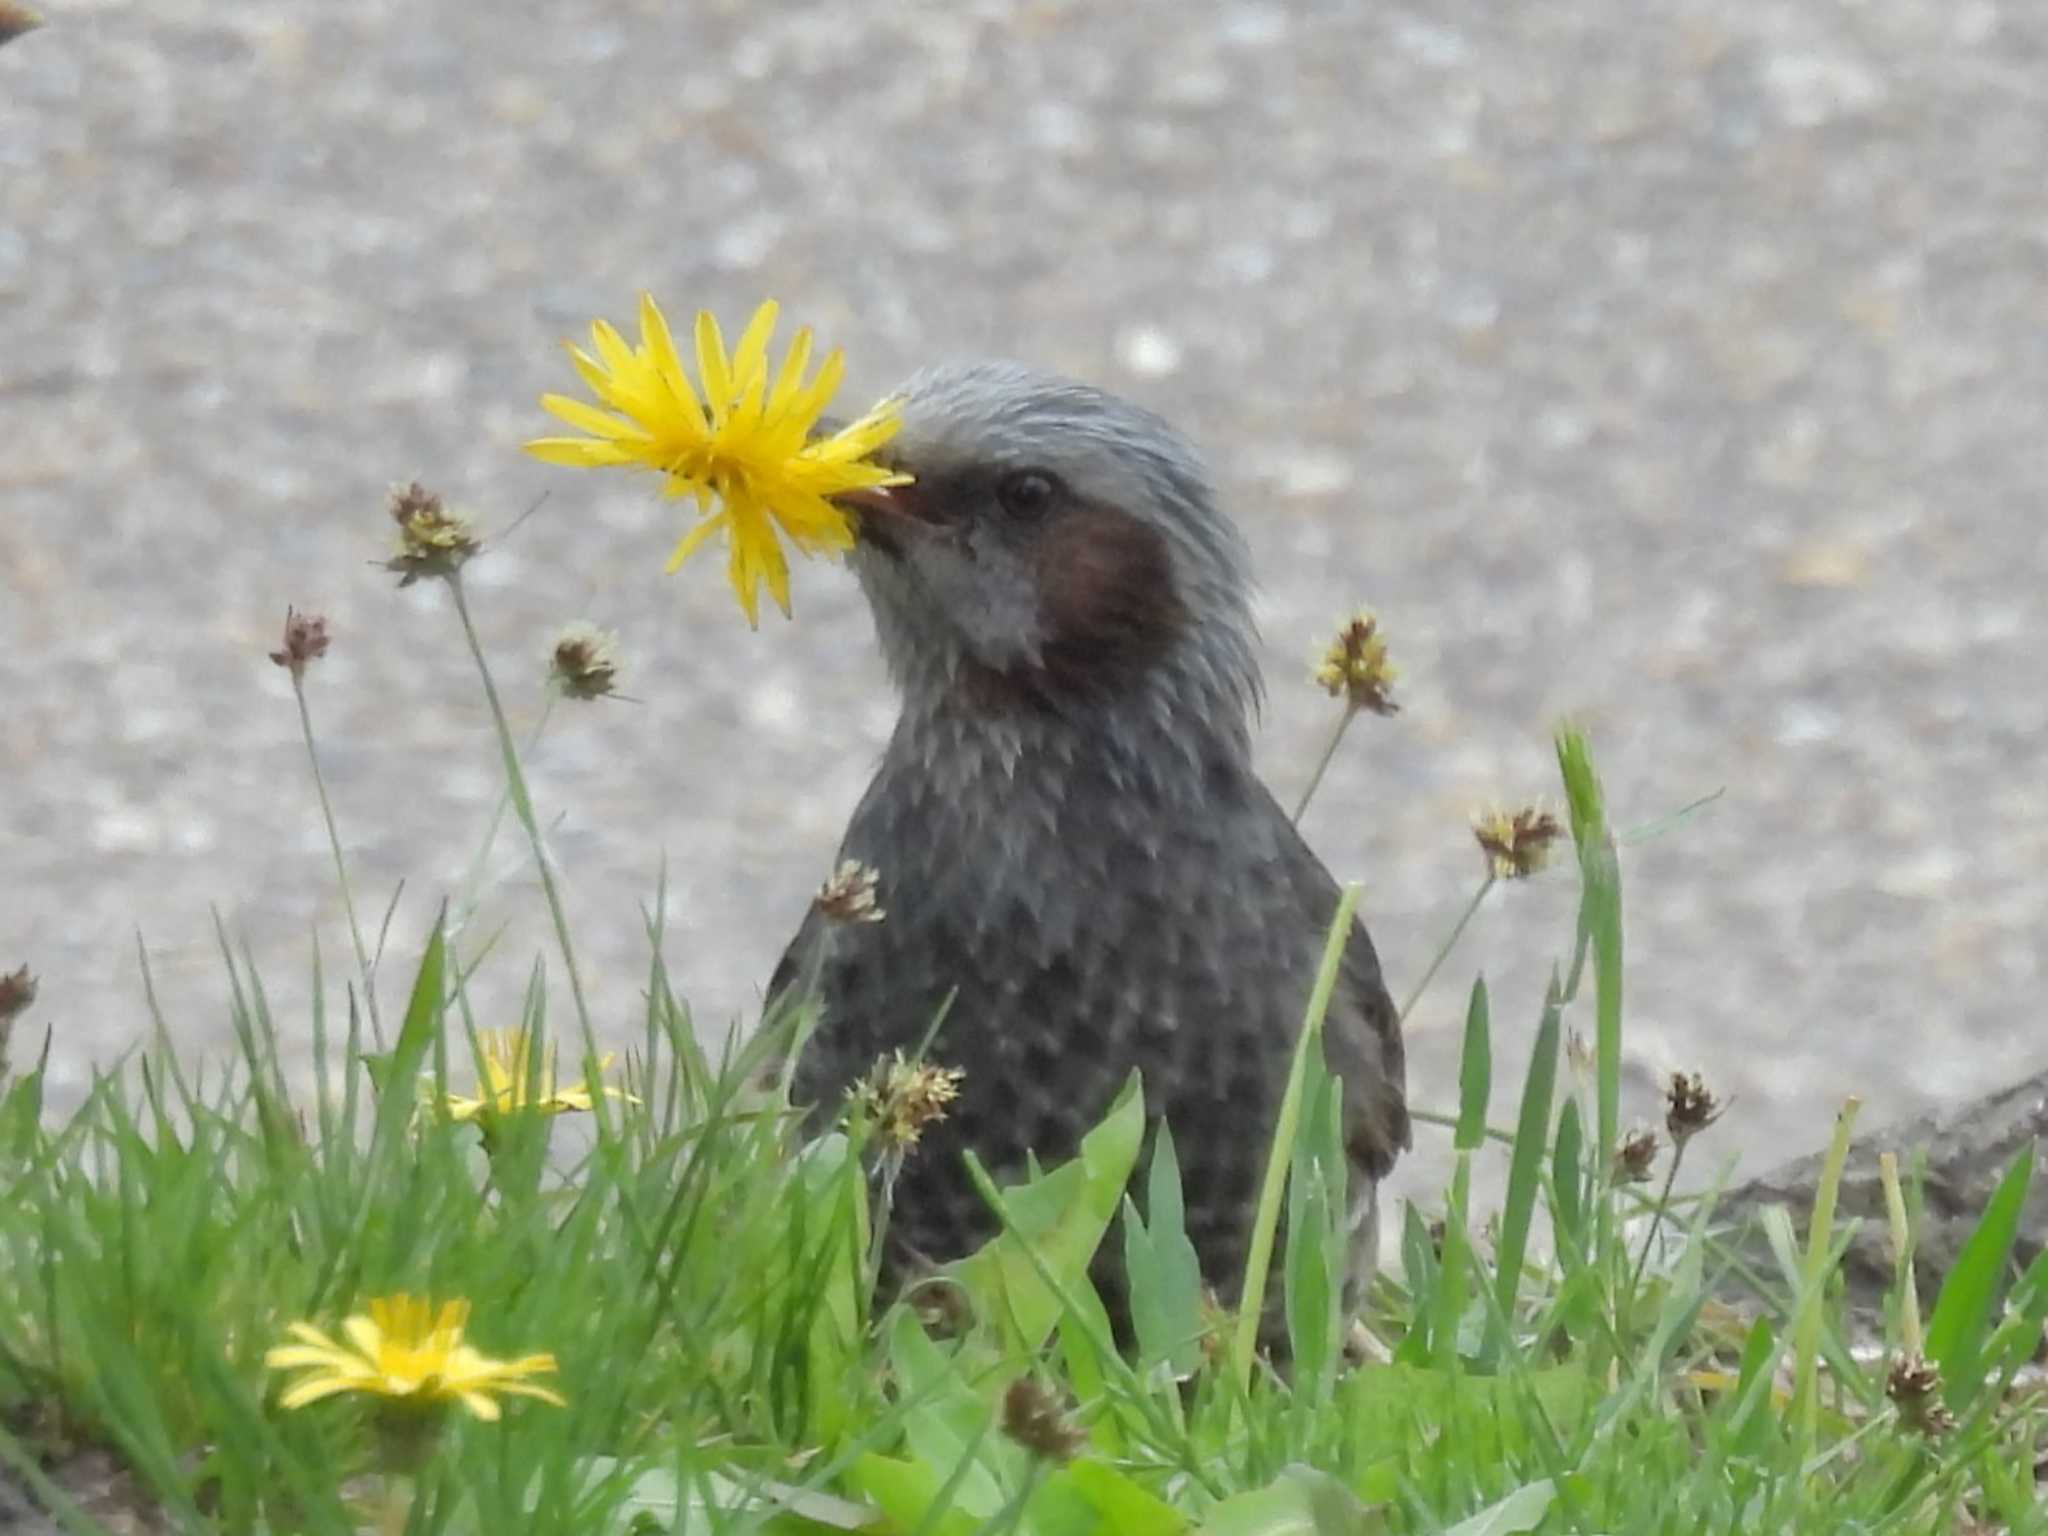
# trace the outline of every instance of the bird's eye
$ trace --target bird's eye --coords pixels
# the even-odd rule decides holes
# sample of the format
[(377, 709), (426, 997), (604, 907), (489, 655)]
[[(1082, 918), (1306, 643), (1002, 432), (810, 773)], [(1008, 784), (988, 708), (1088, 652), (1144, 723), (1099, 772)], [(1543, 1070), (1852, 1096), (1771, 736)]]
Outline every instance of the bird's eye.
[(997, 496), (1004, 509), (1014, 516), (1026, 518), (1039, 516), (1049, 508), (1059, 495), (1059, 482), (1049, 473), (1041, 470), (1025, 469), (1009, 473), (998, 483)]

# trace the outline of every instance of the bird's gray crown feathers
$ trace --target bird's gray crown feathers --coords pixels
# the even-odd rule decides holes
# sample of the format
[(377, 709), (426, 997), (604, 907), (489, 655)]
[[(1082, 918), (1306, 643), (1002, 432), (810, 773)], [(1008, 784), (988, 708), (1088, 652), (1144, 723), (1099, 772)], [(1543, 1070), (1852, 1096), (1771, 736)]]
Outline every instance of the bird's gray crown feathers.
[(1159, 416), (1103, 390), (1011, 362), (991, 361), (928, 367), (902, 387), (902, 430), (881, 456), (916, 479), (865, 507), (854, 565), (874, 610), (882, 647), (909, 703), (972, 685), (1062, 711), (1108, 705), (1160, 714), (1200, 714), (1241, 744), (1258, 697), (1248, 553), (1239, 531), (1217, 506), (1205, 466), (1192, 446)]

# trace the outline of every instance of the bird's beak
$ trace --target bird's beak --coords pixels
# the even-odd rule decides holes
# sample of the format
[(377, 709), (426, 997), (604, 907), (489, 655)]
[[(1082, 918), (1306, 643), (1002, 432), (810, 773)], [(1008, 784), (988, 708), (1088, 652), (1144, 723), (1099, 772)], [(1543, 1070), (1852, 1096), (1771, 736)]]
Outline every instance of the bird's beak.
[(839, 494), (833, 501), (854, 514), (858, 537), (892, 552), (900, 552), (900, 540), (907, 535), (912, 537), (931, 528), (934, 522), (915, 483), (864, 488)]

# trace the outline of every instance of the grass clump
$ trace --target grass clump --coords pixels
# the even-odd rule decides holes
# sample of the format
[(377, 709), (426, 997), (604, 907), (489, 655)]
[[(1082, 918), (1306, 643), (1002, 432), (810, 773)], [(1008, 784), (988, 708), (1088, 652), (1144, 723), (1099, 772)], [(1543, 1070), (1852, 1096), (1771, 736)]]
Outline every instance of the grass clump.
[[(538, 860), (557, 952), (535, 960), (516, 1032), (479, 1031), (447, 914), (418, 939), (402, 1016), (377, 1009), (390, 934), (369, 938), (347, 899), (353, 968), (345, 1017), (329, 1018), (318, 953), (308, 1018), (276, 1019), (250, 959), (221, 942), (238, 1058), (216, 1076), (178, 1060), (163, 1029), (52, 1124), (35, 1064), (0, 1085), (0, 1467), (77, 1530), (102, 1524), (70, 1469), (80, 1446), (110, 1450), (127, 1472), (129, 1514), (193, 1532), (518, 1531), (1266, 1532), (2045, 1531), (2034, 1482), (2048, 1416), (2027, 1372), (2048, 1314), (2048, 1261), (2010, 1273), (2032, 1157), (2016, 1160), (1923, 1321), (1911, 1270), (1912, 1200), (1891, 1175), (1898, 1276), (1880, 1337), (1857, 1335), (1838, 1296), (1847, 1231), (1832, 1212), (1854, 1105), (1845, 1108), (1814, 1209), (1766, 1214), (1764, 1268), (1718, 1230), (1712, 1198), (1673, 1195), (1686, 1144), (1719, 1110), (1706, 1083), (1675, 1079), (1665, 1129), (1673, 1153), (1652, 1196), (1656, 1135), (1621, 1129), (1623, 907), (1614, 832), (1584, 738), (1562, 731), (1557, 749), (1582, 902), (1543, 998), (1527, 1061), (1498, 1060), (1486, 983), (1472, 983), (1454, 1109), (1421, 1118), (1449, 1132), (1456, 1162), (1436, 1220), (1409, 1205), (1361, 1314), (1346, 1307), (1346, 1167), (1335, 1083), (1314, 1048), (1328, 985), (1316, 988), (1271, 1156), (1241, 1316), (1220, 1312), (1196, 1268), (1171, 1128), (1150, 1137), (1136, 1078), (1072, 1161), (1005, 1190), (974, 1169), (1004, 1228), (992, 1244), (894, 1298), (875, 1281), (894, 1177), (954, 1088), (942, 1065), (890, 1060), (823, 1130), (797, 1125), (780, 1093), (808, 1020), (801, 1000), (722, 1052), (707, 1052), (661, 961), (665, 904), (653, 903), (639, 1037), (615, 1070), (591, 1027), (567, 912), (460, 577), (481, 543), (409, 486), (394, 570), (445, 583), (491, 710), (509, 807)], [(1536, 872), (1565, 828), (1533, 810), (1481, 821), (1486, 890)], [(291, 614), (278, 664), (289, 668), (340, 882), (347, 883), (305, 684), (328, 639), (318, 620)], [(1121, 1246), (1135, 1340), (1119, 1351), (1087, 1270), (1102, 1243)], [(579, 630), (572, 699), (610, 694), (617, 649)], [(848, 921), (886, 921), (849, 868), (824, 893)], [(1520, 1074), (1514, 1125), (1486, 1123), (1496, 1072)], [(1499, 1212), (1474, 1209), (1475, 1173), (1506, 1160)], [(1259, 1349), (1262, 1297), (1284, 1320), (1284, 1364)], [(1583, 1071), (1561, 1070), (1578, 1019), (1593, 1030)], [(35, 992), (26, 970), (0, 980), (25, 1011)], [(567, 980), (568, 1025), (558, 1032), (552, 966)], [(306, 1053), (313, 1071), (301, 1090), (279, 1064)]]

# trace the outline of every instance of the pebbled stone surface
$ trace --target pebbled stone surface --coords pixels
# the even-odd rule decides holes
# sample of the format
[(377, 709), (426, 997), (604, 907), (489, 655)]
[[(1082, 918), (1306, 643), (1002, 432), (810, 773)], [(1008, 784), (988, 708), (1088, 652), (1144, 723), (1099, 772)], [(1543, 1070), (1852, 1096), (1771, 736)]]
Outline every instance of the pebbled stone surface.
[[(61, 1107), (147, 1029), (136, 936), (175, 1040), (218, 1053), (232, 1038), (211, 910), (253, 959), (290, 1050), (309, 1039), (310, 936), (318, 934), (333, 1009), (349, 952), (285, 676), (266, 662), (288, 601), (329, 615), (336, 642), (308, 689), (365, 924), (403, 880), (381, 1000), (393, 1014), (433, 908), (460, 881), (497, 793), (494, 747), (447, 603), (378, 572), (385, 487), (417, 473), (499, 529), (549, 497), (472, 575), (483, 638), (523, 729), (553, 628), (586, 615), (623, 631), (635, 704), (559, 708), (532, 760), (602, 1030), (626, 1039), (645, 975), (642, 908), (667, 860), (668, 960), (708, 1033), (749, 1017), (889, 727), (892, 706), (850, 580), (825, 565), (798, 572), (798, 622), (747, 632), (713, 564), (660, 574), (678, 519), (645, 481), (550, 470), (516, 451), (569, 373), (554, 346), (598, 314), (627, 319), (639, 288), (736, 319), (768, 294), (850, 355), (850, 401), (936, 356), (1011, 353), (1104, 383), (1162, 410), (1202, 442), (1256, 549), (1270, 685), (1262, 761), (1284, 797), (1301, 785), (1332, 717), (1305, 660), (1350, 605), (1374, 604), (1404, 668), (1403, 715), (1361, 724), (1308, 820), (1337, 873), (1358, 878), (1397, 993), (1418, 975), (1477, 880), (1467, 812), (1552, 787), (1547, 728), (1567, 712), (1590, 728), (1620, 820), (1634, 825), (1725, 786), (1687, 825), (1627, 849), (1631, 1095), (1648, 1112), (1662, 1071), (1698, 1067), (1735, 1105), (1697, 1150), (1756, 1169), (1819, 1144), (1842, 1094), (1863, 1095), (1867, 1124), (1936, 1108), (2038, 1069), (2047, 842), (2042, 400), (2048, 397), (2048, 10), (1988, 0), (1582, 0), (1509, 12), (1493, 4), (701, 4), (51, 0), (49, 27), (0, 51), (0, 969), (27, 960), (44, 984), (15, 1056), (54, 1029), (51, 1099)], [(1548, 965), (1570, 941), (1569, 880), (1498, 892), (1414, 1022), (1413, 1097), (1449, 1109), (1463, 984), (1483, 964), (1492, 984), (1505, 1118)], [(475, 991), (484, 1022), (508, 1020), (546, 933), (530, 869), (503, 838), (468, 945), (510, 922)]]

